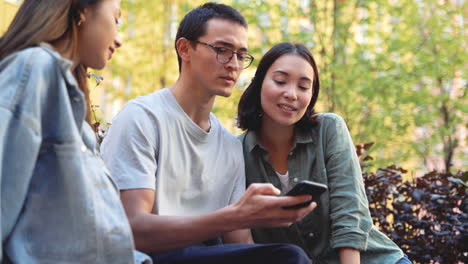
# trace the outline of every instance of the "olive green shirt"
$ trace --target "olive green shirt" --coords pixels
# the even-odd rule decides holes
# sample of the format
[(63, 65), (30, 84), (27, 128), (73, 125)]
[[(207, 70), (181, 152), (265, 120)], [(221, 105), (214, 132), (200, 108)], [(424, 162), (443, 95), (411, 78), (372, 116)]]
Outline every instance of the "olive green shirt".
[[(255, 242), (260, 243), (291, 243), (302, 247), (316, 263), (339, 263), (338, 248), (353, 248), (361, 251), (361, 263), (395, 263), (404, 255), (399, 247), (373, 225), (369, 210), (360, 167), (353, 143), (344, 120), (336, 114), (327, 113), (318, 115), (319, 124), (310, 129), (308, 133), (296, 131), (294, 144), (288, 158), (289, 181), (291, 185), (303, 180), (308, 180), (328, 185), (328, 191), (322, 195), (316, 209), (299, 222), (287, 228), (268, 228), (252, 230)], [(269, 182), (281, 190), (281, 184), (275, 170), (269, 162), (269, 153), (260, 143), (254, 131), (249, 131), (238, 137), (242, 142), (245, 160), (247, 184), (259, 182)]]

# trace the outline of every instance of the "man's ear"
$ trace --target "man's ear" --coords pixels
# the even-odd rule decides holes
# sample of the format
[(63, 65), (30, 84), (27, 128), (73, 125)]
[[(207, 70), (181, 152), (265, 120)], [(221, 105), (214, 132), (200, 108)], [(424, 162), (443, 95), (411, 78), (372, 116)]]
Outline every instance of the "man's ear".
[(190, 56), (193, 49), (191, 45), (193, 44), (187, 39), (185, 38), (179, 38), (176, 42), (176, 46), (178, 55), (180, 56), (181, 60), (186, 62), (190, 61)]

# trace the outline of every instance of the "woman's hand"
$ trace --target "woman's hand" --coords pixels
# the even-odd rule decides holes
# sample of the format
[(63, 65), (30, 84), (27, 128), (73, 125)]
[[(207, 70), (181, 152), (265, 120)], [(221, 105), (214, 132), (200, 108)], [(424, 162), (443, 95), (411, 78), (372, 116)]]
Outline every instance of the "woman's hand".
[(340, 263), (343, 264), (360, 264), (360, 251), (357, 250), (352, 248), (341, 248), (339, 249)]

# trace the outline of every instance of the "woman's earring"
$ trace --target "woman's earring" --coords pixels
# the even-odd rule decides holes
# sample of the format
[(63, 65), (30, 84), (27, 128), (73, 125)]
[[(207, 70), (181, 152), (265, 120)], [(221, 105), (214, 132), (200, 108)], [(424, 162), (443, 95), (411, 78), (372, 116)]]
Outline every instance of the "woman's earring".
[(81, 27), (82, 22), (80, 19), (77, 23), (78, 28), (80, 25)]

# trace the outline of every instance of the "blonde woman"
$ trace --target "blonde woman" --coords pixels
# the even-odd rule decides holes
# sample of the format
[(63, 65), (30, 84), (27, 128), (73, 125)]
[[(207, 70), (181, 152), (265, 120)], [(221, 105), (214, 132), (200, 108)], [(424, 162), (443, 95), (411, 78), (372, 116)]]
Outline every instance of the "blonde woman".
[(21, 6), (7, 31), (0, 39), (0, 184), (1, 210), (0, 217), (2, 241), (0, 263), (131, 263), (135, 261), (131, 231), (119, 198), (118, 192), (98, 155), (95, 136), (89, 124), (89, 94), (86, 81), (87, 68), (102, 69), (111, 57), (114, 51), (122, 45), (116, 28), (120, 18), (120, 0), (25, 0)]

